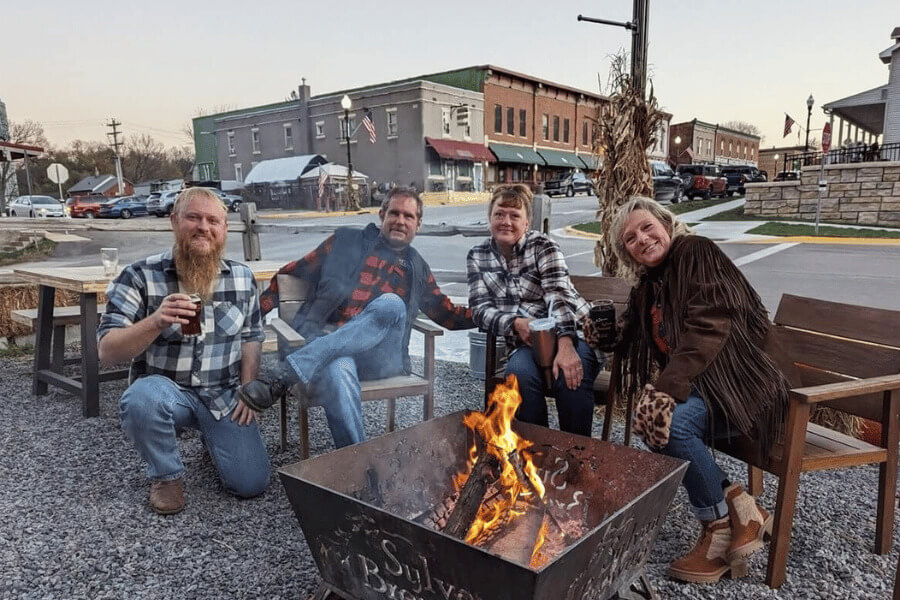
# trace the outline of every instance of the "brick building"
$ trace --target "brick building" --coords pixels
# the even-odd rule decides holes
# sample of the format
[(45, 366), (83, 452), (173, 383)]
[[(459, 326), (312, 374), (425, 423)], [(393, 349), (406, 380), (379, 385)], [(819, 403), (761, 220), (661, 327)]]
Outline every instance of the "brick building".
[(703, 163), (725, 165), (757, 165), (760, 137), (755, 135), (745, 133), (716, 124), (708, 123), (694, 119), (687, 122), (672, 124), (669, 128), (669, 162), (674, 165), (696, 163)]

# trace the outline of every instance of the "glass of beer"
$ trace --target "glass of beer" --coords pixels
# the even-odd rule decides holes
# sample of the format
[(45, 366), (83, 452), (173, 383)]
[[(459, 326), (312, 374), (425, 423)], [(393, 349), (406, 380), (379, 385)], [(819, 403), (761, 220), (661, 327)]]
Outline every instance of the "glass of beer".
[(188, 317), (188, 323), (182, 325), (182, 336), (187, 337), (194, 337), (199, 336), (202, 332), (201, 322), (202, 310), (202, 298), (196, 294), (189, 294), (190, 301), (194, 303), (195, 309), (195, 315)]
[(605, 351), (609, 351), (615, 346), (616, 338), (616, 315), (613, 300), (609, 299), (601, 299), (591, 302), (589, 316), (599, 337), (599, 348)]

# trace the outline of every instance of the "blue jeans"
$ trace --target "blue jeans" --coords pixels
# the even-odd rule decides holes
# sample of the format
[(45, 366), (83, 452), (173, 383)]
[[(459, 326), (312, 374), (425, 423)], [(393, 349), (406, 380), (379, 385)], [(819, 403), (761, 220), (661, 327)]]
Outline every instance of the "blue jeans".
[[(560, 372), (550, 391), (556, 402), (561, 430), (579, 435), (590, 436), (594, 409), (593, 384), (600, 366), (593, 350), (579, 338), (575, 349), (581, 359), (583, 368), (583, 378), (578, 388), (571, 390), (566, 385), (564, 375)], [(516, 414), (516, 418), (522, 421), (543, 426), (548, 426), (548, 412), (543, 385), (542, 369), (537, 365), (533, 349), (528, 346), (520, 346), (513, 351), (508, 360), (505, 371), (506, 375), (512, 374), (516, 376), (523, 401)]]
[(205, 445), (225, 489), (232, 494), (243, 497), (251, 497), (261, 494), (267, 486), (270, 472), (270, 462), (256, 422), (243, 426), (239, 425), (228, 415), (217, 421), (195, 393), (174, 383), (171, 379), (160, 375), (150, 375), (139, 379), (126, 389), (120, 401), (120, 417), (122, 429), (147, 464), (147, 476), (152, 480), (173, 480), (182, 476), (184, 468), (177, 446), (176, 429), (191, 427), (200, 431)]
[[(658, 452), (687, 461), (689, 465), (683, 480), (694, 515), (699, 521), (712, 521), (726, 516), (728, 512), (722, 485), (727, 478), (715, 461), (706, 443), (709, 418), (707, 405), (694, 389), (685, 402), (676, 404), (673, 414), (668, 445)], [(716, 423), (716, 434), (725, 433), (725, 428)]]
[(376, 379), (398, 375), (403, 371), (402, 342), (406, 317), (406, 305), (398, 295), (390, 293), (374, 298), (361, 312), (335, 331), (314, 340), (286, 357), (286, 362), (304, 384), (313, 389), (317, 404), (323, 406), (335, 445), (339, 448), (366, 440), (362, 414), (360, 380)]

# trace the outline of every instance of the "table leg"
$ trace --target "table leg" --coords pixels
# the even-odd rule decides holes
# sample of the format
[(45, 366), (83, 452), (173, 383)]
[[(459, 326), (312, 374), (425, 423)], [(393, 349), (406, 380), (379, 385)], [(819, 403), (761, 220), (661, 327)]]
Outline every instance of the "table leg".
[(41, 372), (50, 367), (52, 328), (55, 292), (55, 288), (48, 286), (40, 285), (39, 293), (38, 316), (35, 335), (35, 346), (32, 393), (37, 396), (45, 395), (49, 389), (47, 383), (39, 379)]
[(99, 416), (99, 365), (97, 343), (97, 328), (98, 322), (96, 293), (84, 293), (80, 295), (81, 325), (82, 367), (81, 391), (83, 416), (88, 417)]

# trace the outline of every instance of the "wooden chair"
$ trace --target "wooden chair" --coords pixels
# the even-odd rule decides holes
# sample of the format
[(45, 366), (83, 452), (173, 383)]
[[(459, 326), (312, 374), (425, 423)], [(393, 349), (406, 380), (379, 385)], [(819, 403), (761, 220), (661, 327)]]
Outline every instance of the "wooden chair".
[[(842, 468), (874, 463), (880, 465), (874, 552), (883, 554), (891, 551), (897, 477), (900, 405), (900, 311), (870, 308), (785, 294), (781, 299), (775, 318), (775, 333), (788, 361), (781, 367), (791, 381), (790, 402), (783, 443), (774, 448), (767, 464), (758, 462), (755, 442), (744, 438), (715, 444), (718, 449), (749, 464), (750, 492), (757, 496), (762, 490), (762, 470), (777, 475), (779, 483), (766, 581), (770, 587), (778, 587), (784, 582), (791, 529), (801, 472)], [(880, 444), (876, 446), (809, 422), (811, 410), (817, 404), (879, 422), (882, 428)]]
[[(588, 301), (603, 299), (613, 299), (618, 318), (624, 310), (632, 287), (624, 278), (608, 277), (576, 276), (572, 275), (571, 280), (578, 293)], [(611, 374), (616, 370), (612, 369), (612, 354), (607, 355), (606, 369), (600, 372), (594, 382), (594, 397), (597, 404), (606, 403), (602, 440), (608, 440), (610, 436), (614, 405), (614, 391), (615, 385)], [(489, 332), (486, 337), (485, 378), (485, 405), (490, 394), (500, 380), (490, 375), (496, 372), (496, 336)], [(625, 444), (630, 444), (631, 415), (629, 410), (626, 420)]]
[[(395, 402), (398, 397), (423, 396), (423, 419), (432, 419), (434, 413), (435, 337), (443, 335), (443, 329), (422, 319), (415, 319), (413, 329), (424, 334), (425, 338), (424, 372), (421, 376), (416, 374), (402, 375), (377, 380), (361, 381), (361, 397), (362, 401), (377, 400), (388, 400), (388, 431), (393, 431), (395, 426)], [(307, 297), (308, 284), (301, 279), (287, 274), (278, 274), (277, 279), (279, 290), (279, 317), (269, 323), (278, 338), (279, 353), (284, 355), (303, 346), (306, 340), (289, 325)], [(301, 398), (298, 407), (299, 432), (302, 458), (309, 458), (309, 435), (308, 408), (315, 405), (315, 399)], [(281, 450), (285, 449), (287, 441), (287, 398), (282, 398), (281, 403), (280, 428)]]

